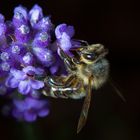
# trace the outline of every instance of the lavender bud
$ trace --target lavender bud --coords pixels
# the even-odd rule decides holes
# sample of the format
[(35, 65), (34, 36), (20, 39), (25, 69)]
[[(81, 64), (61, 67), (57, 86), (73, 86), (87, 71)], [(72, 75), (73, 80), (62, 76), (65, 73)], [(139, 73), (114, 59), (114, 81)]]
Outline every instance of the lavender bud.
[(17, 45), (13, 45), (12, 48), (12, 53), (15, 54), (19, 54), (20, 52), (20, 47)]
[(0, 23), (0, 36), (4, 35), (6, 33), (6, 29), (7, 29), (5, 24), (4, 23)]
[(28, 16), (26, 8), (21, 6), (19, 6), (14, 9), (14, 13), (13, 22), (16, 27), (18, 27), (22, 24), (26, 24), (28, 19)]
[(22, 34), (28, 34), (30, 32), (30, 28), (26, 25), (21, 25), (18, 29), (21, 33)]
[(57, 39), (61, 39), (64, 32), (65, 33), (71, 38), (72, 36), (73, 38), (74, 32), (75, 34), (74, 27), (72, 26), (68, 26), (65, 24), (61, 24), (57, 26), (55, 30), (55, 34)]
[(53, 25), (50, 19), (50, 17), (45, 17), (43, 18), (42, 18), (39, 22), (36, 27), (38, 30), (44, 30), (48, 32), (53, 29)]
[(50, 41), (50, 37), (48, 33), (43, 31), (43, 32), (38, 33), (35, 38), (33, 42), (33, 46), (41, 47), (45, 47), (49, 45)]
[(33, 61), (33, 55), (29, 52), (27, 52), (23, 57), (23, 62), (28, 65), (31, 65)]
[(36, 4), (36, 6), (35, 4), (31, 10), (30, 9), (29, 16), (31, 25), (33, 26), (43, 17), (42, 8)]
[(10, 66), (9, 63), (5, 62), (4, 61), (1, 65), (1, 69), (4, 71), (9, 71), (10, 70)]
[(30, 28), (26, 25), (22, 24), (20, 27), (15, 30), (15, 36), (18, 41), (19, 42), (23, 43), (27, 43), (29, 41), (30, 37)]
[(33, 49), (34, 53), (40, 61), (40, 62), (46, 66), (47, 67), (51, 66), (55, 61), (55, 58), (51, 50), (44, 48), (34, 47)]
[(9, 54), (6, 52), (2, 52), (0, 55), (1, 60), (6, 61), (9, 59)]

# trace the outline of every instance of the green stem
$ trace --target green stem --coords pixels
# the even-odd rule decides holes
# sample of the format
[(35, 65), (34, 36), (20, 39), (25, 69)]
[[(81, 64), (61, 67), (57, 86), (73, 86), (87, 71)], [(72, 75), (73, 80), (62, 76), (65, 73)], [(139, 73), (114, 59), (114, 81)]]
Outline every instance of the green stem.
[(34, 127), (36, 126), (33, 124), (24, 123), (20, 123), (18, 126), (16, 133), (16, 136), (18, 136), (18, 139), (23, 140), (39, 140), (38, 132), (39, 134), (38, 130), (36, 133)]

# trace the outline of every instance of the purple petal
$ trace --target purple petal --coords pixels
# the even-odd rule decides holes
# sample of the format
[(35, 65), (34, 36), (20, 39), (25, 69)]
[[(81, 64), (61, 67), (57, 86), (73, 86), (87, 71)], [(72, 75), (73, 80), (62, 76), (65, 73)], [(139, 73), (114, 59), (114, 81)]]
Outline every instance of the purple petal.
[(38, 98), (42, 95), (41, 94), (39, 91), (35, 90), (32, 89), (30, 93), (31, 97), (38, 99), (40, 99)]
[(25, 81), (21, 81), (18, 86), (18, 90), (21, 94), (25, 95), (29, 93), (31, 89), (30, 84), (29, 86), (29, 81), (23, 80)]
[(35, 74), (40, 75), (42, 75), (44, 72), (45, 71), (41, 68), (36, 68), (35, 73)]
[(51, 66), (55, 61), (55, 59), (54, 55), (52, 51), (46, 48), (34, 47), (33, 48), (34, 54), (35, 54), (39, 61), (41, 61), (41, 63), (42, 63), (47, 67)]
[(70, 38), (74, 36), (75, 32), (74, 27), (72, 26), (68, 26), (66, 32), (70, 37)]
[(51, 74), (56, 74), (59, 68), (59, 66), (60, 65), (56, 64), (52, 66), (51, 65), (50, 70)]
[(40, 117), (44, 117), (48, 115), (49, 113), (49, 109), (45, 108), (46, 109), (41, 109), (38, 113), (39, 118)]
[(35, 73), (36, 70), (35, 67), (31, 66), (26, 66), (28, 67), (23, 68), (23, 72), (26, 73), (30, 72), (31, 71)]
[(11, 66), (10, 65), (8, 62), (2, 62), (0, 66), (2, 70), (8, 72), (9, 71)]
[(4, 35), (6, 31), (6, 25), (4, 23), (0, 23), (0, 36)]
[(74, 27), (72, 26), (68, 26), (65, 24), (61, 24), (57, 26), (55, 30), (55, 34), (57, 39), (61, 39), (61, 38), (64, 32), (65, 33), (71, 38), (72, 36), (73, 38), (74, 32), (75, 34)]
[(24, 17), (24, 19), (28, 20), (27, 19), (28, 17), (27, 13), (27, 9), (26, 8), (22, 6), (19, 6), (14, 9), (14, 14), (19, 13)]
[(45, 72), (44, 71), (43, 69), (38, 67), (39, 68), (36, 68), (32, 66), (28, 66), (24, 68), (23, 69), (23, 73), (24, 71), (27, 75), (27, 73), (33, 75), (31, 74), (35, 75), (33, 74), (41, 75)]
[(28, 26), (24, 24), (22, 24), (18, 29), (19, 33), (23, 35), (26, 35), (30, 33), (30, 29), (29, 26)]
[(30, 84), (33, 89), (39, 89), (43, 87), (44, 87), (44, 82), (36, 80), (30, 80)]
[(60, 40), (60, 44), (61, 48), (65, 51), (69, 51), (69, 50), (72, 46), (70, 38), (66, 33), (63, 33), (62, 38)]
[(50, 36), (46, 31), (42, 31), (38, 33), (37, 33), (32, 44), (33, 44), (33, 46), (41, 47), (45, 47), (49, 45), (50, 41)]
[(12, 52), (13, 56), (18, 55), (22, 56), (20, 57), (24, 56), (27, 51), (27, 48), (24, 44), (12, 42), (11, 47), (11, 54)]
[(26, 106), (28, 110), (33, 108), (37, 110), (39, 110), (45, 106), (47, 105), (47, 101), (45, 100), (41, 100), (29, 97), (25, 99), (26, 105)]
[(6, 80), (5, 85), (8, 87), (14, 88), (18, 87), (19, 81), (17, 79), (16, 80), (14, 76), (9, 76)]
[(0, 23), (4, 23), (5, 18), (4, 17), (1, 13), (0, 15)]
[(23, 118), (23, 112), (21, 112), (16, 108), (14, 108), (12, 112), (13, 117), (14, 117), (19, 120), (22, 120)]
[(18, 27), (23, 24), (27, 24), (28, 18), (28, 16), (26, 8), (21, 6), (19, 6), (15, 8), (14, 11), (13, 23), (15, 27)]
[(36, 6), (35, 4), (31, 10), (30, 9), (29, 16), (31, 25), (33, 26), (43, 17), (42, 8), (36, 4)]
[(16, 28), (15, 32), (15, 36), (18, 41), (18, 42), (23, 43), (28, 43), (28, 41), (29, 41), (31, 36), (30, 35), (30, 28), (26, 25), (22, 24), (19, 28)]
[(11, 69), (10, 72), (14, 77), (15, 79), (19, 80), (23, 80), (27, 78), (26, 74), (23, 72), (19, 70), (13, 69)]
[(27, 106), (25, 101), (23, 100), (19, 100), (15, 99), (14, 98), (13, 103), (17, 109), (21, 112), (25, 111)]
[(63, 33), (66, 29), (66, 24), (61, 24), (57, 26), (55, 30), (55, 34), (57, 39), (60, 39)]
[(29, 97), (28, 96), (25, 100), (26, 106), (28, 110), (32, 108), (36, 108), (38, 106), (39, 102), (39, 100)]
[(0, 59), (4, 61), (5, 61), (9, 60), (10, 57), (8, 52), (2, 52), (0, 55)]
[(27, 110), (29, 111), (24, 112), (24, 119), (29, 122), (32, 122), (36, 120), (37, 119), (37, 115), (34, 111), (33, 113), (32, 110)]

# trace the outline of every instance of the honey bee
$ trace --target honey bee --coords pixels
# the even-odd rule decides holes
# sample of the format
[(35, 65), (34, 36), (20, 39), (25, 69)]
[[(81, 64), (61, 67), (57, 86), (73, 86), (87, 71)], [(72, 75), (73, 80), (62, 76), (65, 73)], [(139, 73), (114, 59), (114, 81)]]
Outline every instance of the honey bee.
[(82, 129), (86, 122), (90, 105), (91, 97), (91, 93), (92, 89), (97, 89), (101, 87), (106, 81), (108, 77), (109, 69), (109, 64), (105, 57), (108, 52), (108, 50), (104, 48), (105, 47), (101, 44), (91, 44), (93, 45), (82, 46), (82, 47), (71, 50), (75, 56), (71, 57), (67, 54), (59, 47), (60, 49), (60, 56), (62, 60), (63, 60), (68, 72), (68, 76), (61, 75), (63, 76), (47, 76), (44, 81), (45, 83), (45, 87), (42, 91), (44, 95), (49, 96), (56, 98), (65, 98), (80, 99), (84, 97), (85, 97), (83, 105), (78, 124), (77, 129), (77, 133), (79, 133), (81, 129)]

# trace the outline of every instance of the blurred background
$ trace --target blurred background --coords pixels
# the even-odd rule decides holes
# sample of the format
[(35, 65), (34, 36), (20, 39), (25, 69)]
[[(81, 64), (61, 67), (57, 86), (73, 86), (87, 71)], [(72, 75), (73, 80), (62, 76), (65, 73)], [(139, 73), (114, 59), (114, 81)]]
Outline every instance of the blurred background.
[[(51, 109), (50, 115), (46, 118), (40, 119), (36, 122), (31, 124), (25, 124), (17, 122), (11, 118), (6, 118), (0, 114), (0, 139), (7, 140), (47, 140), (47, 139), (58, 140), (82, 140), (86, 139), (103, 140), (139, 140), (140, 138), (140, 88), (140, 57), (139, 59), (140, 51), (140, 14), (139, 3), (133, 0), (107, 0), (105, 1), (97, 0), (39, 0), (41, 1), (34, 0), (4, 0), (0, 2), (0, 12), (8, 19), (12, 19), (14, 7), (21, 4), (29, 9), (36, 3), (40, 5), (43, 9), (44, 15), (52, 15), (52, 22), (56, 25), (62, 23), (66, 23), (74, 26), (76, 31), (75, 38), (85, 40), (90, 43), (102, 43), (109, 49), (109, 53), (107, 57), (110, 62), (111, 67), (110, 70), (110, 74), (112, 78), (117, 84), (117, 85), (126, 99), (126, 104), (121, 100), (109, 83), (97, 91), (93, 91), (93, 95), (87, 123), (81, 132), (77, 136), (76, 131), (78, 120), (83, 102), (83, 100), (73, 100), (53, 99), (49, 98)], [(0, 106), (5, 102), (0, 98)]]

